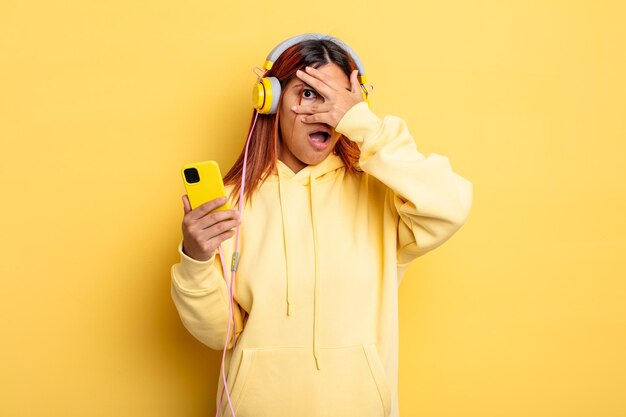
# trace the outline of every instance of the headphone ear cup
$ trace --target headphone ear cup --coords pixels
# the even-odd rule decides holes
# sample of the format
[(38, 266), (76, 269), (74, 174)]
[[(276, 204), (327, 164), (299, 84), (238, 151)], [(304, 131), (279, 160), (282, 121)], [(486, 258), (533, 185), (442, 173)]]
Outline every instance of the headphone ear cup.
[(256, 110), (260, 112), (260, 111), (263, 106), (265, 99), (265, 88), (263, 85), (263, 79), (260, 77), (259, 81), (254, 84), (252, 94), (252, 100), (253, 106)]
[(263, 77), (253, 87), (252, 99), (254, 108), (261, 114), (275, 114), (277, 110), (281, 92), (281, 85), (279, 80), (275, 77)]

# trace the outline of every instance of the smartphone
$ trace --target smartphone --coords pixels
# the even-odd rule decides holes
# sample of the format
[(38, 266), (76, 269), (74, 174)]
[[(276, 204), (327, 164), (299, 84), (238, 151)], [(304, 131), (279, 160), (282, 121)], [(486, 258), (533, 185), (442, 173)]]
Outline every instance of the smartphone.
[[(211, 200), (221, 197), (226, 196), (226, 194), (219, 166), (216, 161), (204, 161), (202, 162), (192, 163), (184, 166), (181, 171), (185, 187), (192, 210), (193, 209)], [(228, 202), (215, 210), (225, 210), (230, 209)]]

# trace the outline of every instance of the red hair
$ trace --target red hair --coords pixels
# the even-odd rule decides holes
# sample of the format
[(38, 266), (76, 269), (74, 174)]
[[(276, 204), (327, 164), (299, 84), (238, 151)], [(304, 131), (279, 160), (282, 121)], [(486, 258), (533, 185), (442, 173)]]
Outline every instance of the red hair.
[[(348, 77), (356, 66), (351, 56), (335, 43), (329, 40), (309, 40), (290, 47), (281, 54), (272, 67), (264, 76), (278, 78), (283, 88), (295, 75), (296, 71), (307, 66), (317, 67), (330, 63), (336, 63)], [(259, 114), (255, 128), (250, 137), (249, 154), (246, 171), (244, 200), (250, 199), (255, 190), (264, 182), (271, 173), (275, 171), (280, 149), (280, 134), (279, 125), (281, 94), (277, 114)], [(343, 135), (335, 146), (334, 152), (342, 159), (349, 174), (357, 171), (357, 163), (360, 156), (360, 151), (357, 145)], [(232, 195), (238, 200), (242, 179), (245, 148), (224, 178), (225, 184), (233, 186)], [(249, 130), (254, 120), (254, 112)]]

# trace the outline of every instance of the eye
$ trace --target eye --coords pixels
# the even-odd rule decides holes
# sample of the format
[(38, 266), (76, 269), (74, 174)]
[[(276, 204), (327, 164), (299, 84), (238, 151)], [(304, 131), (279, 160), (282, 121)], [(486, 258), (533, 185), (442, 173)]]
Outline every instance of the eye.
[(302, 98), (305, 99), (315, 99), (317, 96), (316, 92), (314, 90), (305, 88), (302, 92)]

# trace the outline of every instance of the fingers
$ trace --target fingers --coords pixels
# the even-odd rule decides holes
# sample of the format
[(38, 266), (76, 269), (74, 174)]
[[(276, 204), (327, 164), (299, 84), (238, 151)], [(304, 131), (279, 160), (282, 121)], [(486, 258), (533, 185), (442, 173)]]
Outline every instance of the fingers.
[(203, 233), (186, 236), (183, 242), (183, 252), (187, 255), (199, 261), (205, 261), (211, 258), (220, 244), (224, 241), (234, 236), (235, 232), (232, 228), (221, 233), (215, 234)]
[(330, 124), (329, 121), (331, 120), (330, 113), (332, 106), (325, 104), (318, 105), (317, 103), (312, 105), (302, 105), (292, 106), (291, 109), (296, 114), (301, 116), (300, 120), (304, 123), (321, 123)]
[(208, 213), (199, 219), (194, 219), (191, 215), (195, 214), (193, 209), (184, 217), (182, 226), (183, 238), (183, 250), (189, 256), (197, 260), (202, 261), (209, 260), (221, 242), (233, 236), (235, 232), (233, 229), (241, 223), (238, 212), (234, 210), (213, 211)]
[(191, 211), (191, 206), (187, 195), (183, 195), (182, 197), (184, 209), (185, 216), (187, 214)]
[(308, 106), (294, 106), (290, 109), (295, 113), (301, 116), (299, 120), (303, 123), (323, 123), (333, 127), (335, 127), (336, 123), (332, 106), (315, 104)]
[(331, 124), (332, 118), (330, 113), (333, 107), (327, 103), (322, 104), (302, 105), (292, 106), (291, 110), (296, 114), (301, 116), (301, 122), (310, 124), (315, 123), (320, 123)]
[[(304, 72), (299, 70), (295, 73), (299, 78), (321, 93), (325, 97), (327, 96), (320, 90), (324, 89), (324, 85), (328, 86), (326, 93), (332, 93), (332, 91), (337, 91), (343, 89), (336, 81), (336, 79), (312, 67), (306, 67)], [(350, 91), (353, 93), (360, 93), (361, 89), (361, 85), (358, 79), (359, 70), (355, 69), (351, 73), (349, 78), (351, 87)]]
[(302, 117), (302, 122), (309, 124), (316, 124), (320, 123), (327, 124), (334, 127), (332, 115), (329, 113), (315, 113)]
[[(315, 103), (308, 105), (300, 105), (292, 107), (292, 111), (301, 116), (302, 123), (323, 123), (335, 128), (346, 112), (356, 104), (363, 101), (363, 98), (360, 84), (358, 80), (358, 69), (351, 72), (348, 81), (344, 78), (340, 80), (336, 76), (323, 72), (311, 67), (306, 67), (305, 71), (297, 71), (297, 77), (317, 91), (324, 99), (323, 103)], [(346, 81), (350, 82), (348, 87)]]
[(231, 221), (239, 221), (239, 213), (234, 210), (225, 210), (221, 211), (215, 211), (207, 214), (199, 219), (187, 216), (183, 219), (183, 226), (191, 232), (199, 232), (203, 230), (211, 228), (221, 223)]
[(228, 230), (218, 235), (216, 235), (209, 239), (201, 245), (206, 251), (208, 253), (213, 254), (220, 244), (226, 240), (234, 236), (235, 232), (234, 230)]
[(190, 209), (188, 197), (184, 195), (183, 200), (186, 214), (183, 219), (183, 227), (184, 233), (196, 235), (206, 234), (206, 230), (214, 228), (214, 232), (208, 232), (211, 235), (202, 240), (208, 239), (227, 230), (236, 226), (240, 223), (239, 212), (235, 210), (215, 210), (226, 202), (226, 197), (215, 199), (201, 205), (194, 209)]
[(306, 67), (306, 72), (299, 70), (296, 71), (296, 76), (314, 89), (319, 93), (325, 98), (332, 94), (335, 89), (332, 79), (319, 71), (311, 67)]
[(200, 239), (206, 241), (210, 240), (227, 232), (231, 231), (241, 223), (237, 218), (236, 220), (221, 221), (202, 231), (199, 235)]
[(291, 107), (291, 110), (298, 114), (311, 114), (329, 112), (332, 108), (331, 104), (326, 103), (321, 104), (301, 105), (296, 105)]
[(227, 197), (217, 198), (192, 209), (187, 194), (182, 197), (185, 213), (182, 224), (183, 240), (183, 250), (185, 254), (199, 261), (205, 261), (211, 258), (217, 248), (223, 241), (232, 237), (236, 233), (233, 229), (241, 223), (239, 211), (233, 210), (216, 210), (227, 202)]
[(342, 88), (334, 77), (323, 72), (313, 67), (307, 66), (305, 69), (305, 74), (310, 76), (321, 81), (330, 87), (335, 90)]
[(227, 199), (226, 197), (221, 197), (216, 199), (212, 200), (201, 205), (190, 211), (191, 215), (190, 213), (192, 219), (199, 219), (203, 217), (207, 214), (213, 211), (219, 207), (226, 203)]
[(209, 240), (209, 244), (213, 247), (217, 248), (222, 242), (234, 236), (235, 232), (234, 230), (227, 230), (225, 232), (215, 236), (213, 238)]
[(352, 93), (357, 93), (361, 94), (361, 86), (358, 80), (358, 70), (353, 70), (350, 76), (351, 88)]

